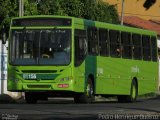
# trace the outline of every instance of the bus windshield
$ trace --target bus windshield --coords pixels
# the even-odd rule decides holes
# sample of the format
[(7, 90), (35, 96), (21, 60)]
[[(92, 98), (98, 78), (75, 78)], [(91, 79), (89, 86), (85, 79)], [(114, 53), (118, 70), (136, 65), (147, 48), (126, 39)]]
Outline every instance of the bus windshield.
[(60, 29), (40, 30), (29, 30), (24, 29), (22, 30), (13, 30), (11, 31), (10, 46), (10, 63), (16, 65), (67, 65), (70, 63), (71, 57), (71, 52), (70, 48), (71, 44), (71, 30), (69, 29)]

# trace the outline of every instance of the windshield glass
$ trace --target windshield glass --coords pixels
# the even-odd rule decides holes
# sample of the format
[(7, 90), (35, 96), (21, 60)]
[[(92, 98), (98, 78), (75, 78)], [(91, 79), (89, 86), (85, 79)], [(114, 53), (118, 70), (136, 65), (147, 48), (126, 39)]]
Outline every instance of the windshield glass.
[(70, 63), (71, 55), (70, 56), (71, 50), (70, 51), (71, 41), (71, 30), (67, 29), (62, 29), (42, 30), (29, 30), (23, 29), (25, 30), (12, 30), (11, 34), (10, 45), (10, 62), (11, 64), (22, 65), (66, 65)]

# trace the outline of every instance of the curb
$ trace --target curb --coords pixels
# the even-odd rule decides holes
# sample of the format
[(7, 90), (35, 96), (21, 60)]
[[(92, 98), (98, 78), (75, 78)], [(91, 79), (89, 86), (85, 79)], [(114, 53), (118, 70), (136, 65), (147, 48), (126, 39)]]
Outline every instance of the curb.
[(158, 98), (160, 98), (160, 91), (156, 92), (157, 99)]
[(14, 99), (10, 96), (7, 94), (0, 94), (0, 104), (5, 104), (12, 103), (16, 103), (15, 99)]
[(157, 98), (160, 99), (160, 94), (157, 94)]

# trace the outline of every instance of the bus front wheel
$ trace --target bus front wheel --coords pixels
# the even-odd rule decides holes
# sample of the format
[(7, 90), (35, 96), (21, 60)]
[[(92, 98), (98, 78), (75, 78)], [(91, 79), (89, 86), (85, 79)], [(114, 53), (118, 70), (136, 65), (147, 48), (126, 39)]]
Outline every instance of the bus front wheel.
[(95, 99), (94, 92), (94, 88), (93, 83), (91, 79), (92, 78), (88, 78), (85, 91), (84, 93), (77, 93), (74, 97), (75, 104), (76, 103), (93, 103)]
[(37, 103), (37, 98), (35, 94), (31, 92), (25, 92), (25, 99), (26, 103), (33, 104)]

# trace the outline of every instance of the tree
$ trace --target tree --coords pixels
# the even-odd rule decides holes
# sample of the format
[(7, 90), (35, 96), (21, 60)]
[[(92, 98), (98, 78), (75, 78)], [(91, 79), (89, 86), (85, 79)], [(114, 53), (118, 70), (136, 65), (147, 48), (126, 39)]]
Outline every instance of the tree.
[(63, 15), (63, 9), (61, 9), (60, 2), (62, 0), (40, 0), (38, 3), (38, 14), (51, 15), (57, 15), (58, 14), (59, 15)]
[(37, 4), (36, 0), (25, 0), (24, 3), (24, 14), (25, 16), (30, 15), (38, 15)]
[(64, 11), (63, 10), (64, 14), (65, 15), (77, 17), (82, 17), (84, 13), (84, 8), (83, 10), (84, 6), (84, 2), (83, 4), (80, 0), (61, 0), (60, 3), (61, 7)]
[(88, 19), (95, 20), (112, 23), (118, 23), (118, 14), (116, 9), (115, 6), (107, 4), (108, 3), (101, 1), (103, 0), (40, 0), (38, 4), (38, 6), (39, 14), (56, 15), (66, 15), (71, 16)]
[(111, 5), (110, 5), (107, 3), (105, 3), (100, 0), (99, 0), (97, 4), (97, 6), (95, 10), (96, 10), (95, 20), (104, 22), (113, 23), (119, 23), (119, 17), (118, 19), (117, 9), (116, 11), (115, 6)]
[[(0, 14), (0, 36), (3, 36), (1, 35), (3, 26), (5, 26), (5, 31), (7, 34), (8, 35), (9, 28), (10, 24), (11, 18), (16, 17), (18, 16), (19, 10), (19, 1), (17, 0), (0, 0), (0, 7), (1, 5), (0, 10), (1, 11)], [(37, 7), (37, 3), (35, 1), (37, 0), (24, 0), (25, 10), (24, 16), (25, 15), (34, 15), (38, 14)]]
[[(117, 11), (113, 5), (110, 5), (106, 3), (101, 0), (24, 0), (24, 14), (25, 16), (30, 15), (56, 15), (73, 16), (77, 17), (82, 18), (100, 21), (112, 23), (118, 23), (118, 15)], [(6, 32), (8, 32), (10, 23), (12, 17), (14, 17), (18, 16), (19, 3), (18, 0), (0, 0), (0, 23), (1, 21), (0, 30), (1, 31), (4, 24), (6, 27)]]
[(0, 7), (1, 5), (0, 9), (1, 13), (0, 11), (0, 24), (1, 22), (0, 27), (0, 32), (1, 32), (4, 25), (5, 25), (6, 29), (7, 27), (6, 32), (8, 32), (10, 21), (13, 16), (17, 16), (17, 12), (16, 11), (18, 10), (16, 6), (17, 6), (17, 4), (16, 0), (7, 0), (3, 1), (5, 0), (0, 0)]

